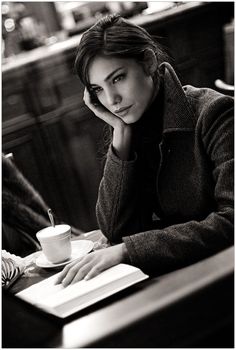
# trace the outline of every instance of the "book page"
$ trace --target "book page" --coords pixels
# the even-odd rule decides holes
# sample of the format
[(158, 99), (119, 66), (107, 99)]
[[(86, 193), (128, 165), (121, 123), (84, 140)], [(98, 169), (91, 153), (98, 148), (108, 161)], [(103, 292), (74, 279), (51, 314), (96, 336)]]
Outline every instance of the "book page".
[(17, 296), (21, 297), (26, 300), (28, 300), (36, 304), (41, 302), (47, 297), (51, 295), (55, 295), (60, 291), (65, 289), (62, 284), (60, 284), (56, 285), (55, 282), (59, 273), (56, 274), (42, 281), (37, 283), (22, 291), (16, 294)]
[(144, 275), (140, 270), (132, 266), (123, 264), (118, 265), (106, 270), (100, 274), (90, 280), (82, 280), (74, 284), (70, 285), (66, 287), (60, 292), (54, 294), (48, 295), (48, 297), (44, 299), (44, 304), (50, 305), (52, 307), (65, 303), (70, 300), (77, 298), (81, 300), (83, 296), (89, 295), (91, 296), (93, 291), (98, 291), (103, 290), (103, 293), (107, 289), (109, 292), (109, 287), (116, 281), (119, 286), (119, 280), (121, 285), (123, 280), (127, 284), (129, 280), (127, 277), (132, 276), (135, 280), (139, 280), (139, 274)]
[(107, 285), (112, 284), (113, 281), (117, 281), (130, 275), (134, 275), (134, 277), (137, 281), (149, 277), (144, 274), (138, 269), (130, 265), (123, 264), (119, 264), (103, 272), (90, 280), (82, 280), (66, 287), (61, 284), (55, 286), (55, 282), (59, 273), (51, 277), (28, 288), (16, 295), (32, 303), (41, 305), (46, 304), (51, 306), (52, 308), (65, 303), (70, 300), (77, 298), (79, 299), (83, 296), (88, 294), (89, 295), (92, 291), (97, 290)]

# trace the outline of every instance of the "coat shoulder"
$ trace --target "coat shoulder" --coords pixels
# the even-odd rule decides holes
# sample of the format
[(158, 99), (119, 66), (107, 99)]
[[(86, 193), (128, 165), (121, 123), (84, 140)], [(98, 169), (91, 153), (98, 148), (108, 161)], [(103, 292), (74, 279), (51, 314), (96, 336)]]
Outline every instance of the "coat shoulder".
[(233, 118), (234, 114), (234, 99), (230, 96), (225, 95), (214, 90), (209, 88), (197, 88), (190, 85), (183, 86), (184, 91), (189, 104), (190, 104), (191, 108), (194, 113), (195, 121), (197, 123), (201, 123), (206, 124), (214, 122), (218, 118), (219, 118), (223, 115), (228, 115)]

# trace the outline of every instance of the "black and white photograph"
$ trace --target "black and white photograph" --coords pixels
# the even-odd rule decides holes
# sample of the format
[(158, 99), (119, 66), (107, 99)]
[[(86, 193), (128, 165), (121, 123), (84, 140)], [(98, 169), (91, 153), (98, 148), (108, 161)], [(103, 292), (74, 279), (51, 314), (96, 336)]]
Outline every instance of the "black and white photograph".
[(2, 308), (1, 348), (55, 348), (60, 349), (83, 348), (142, 348), (188, 348), (199, 349), (234, 348), (234, 145), (234, 1), (36, 1), (1, 1), (2, 40), (1, 45), (2, 89), (2, 233), (1, 240)]

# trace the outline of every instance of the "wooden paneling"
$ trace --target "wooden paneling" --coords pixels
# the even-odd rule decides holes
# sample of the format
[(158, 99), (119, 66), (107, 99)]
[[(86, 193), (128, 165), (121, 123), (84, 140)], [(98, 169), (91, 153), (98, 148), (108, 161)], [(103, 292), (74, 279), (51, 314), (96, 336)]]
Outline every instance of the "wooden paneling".
[(157, 21), (145, 24), (144, 25), (149, 32), (154, 33), (161, 37), (160, 42), (166, 47), (173, 58), (183, 84), (191, 84), (200, 87), (209, 87), (214, 88), (214, 81), (219, 77), (224, 76), (225, 63), (224, 50), (224, 46), (223, 25), (229, 22), (234, 16), (234, 9), (233, 2), (224, 3), (224, 2), (205, 3), (193, 9), (190, 2), (189, 7), (185, 12), (179, 12), (180, 8), (176, 10), (176, 16), (170, 16), (168, 13)]

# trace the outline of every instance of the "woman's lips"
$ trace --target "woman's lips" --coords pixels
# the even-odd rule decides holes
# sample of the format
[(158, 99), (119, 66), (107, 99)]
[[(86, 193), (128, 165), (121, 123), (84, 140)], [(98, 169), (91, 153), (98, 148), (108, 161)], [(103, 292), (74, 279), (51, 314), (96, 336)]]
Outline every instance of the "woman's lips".
[(120, 108), (120, 109), (114, 111), (114, 114), (121, 116), (123, 116), (127, 114), (129, 110), (132, 106), (132, 105), (129, 106)]

